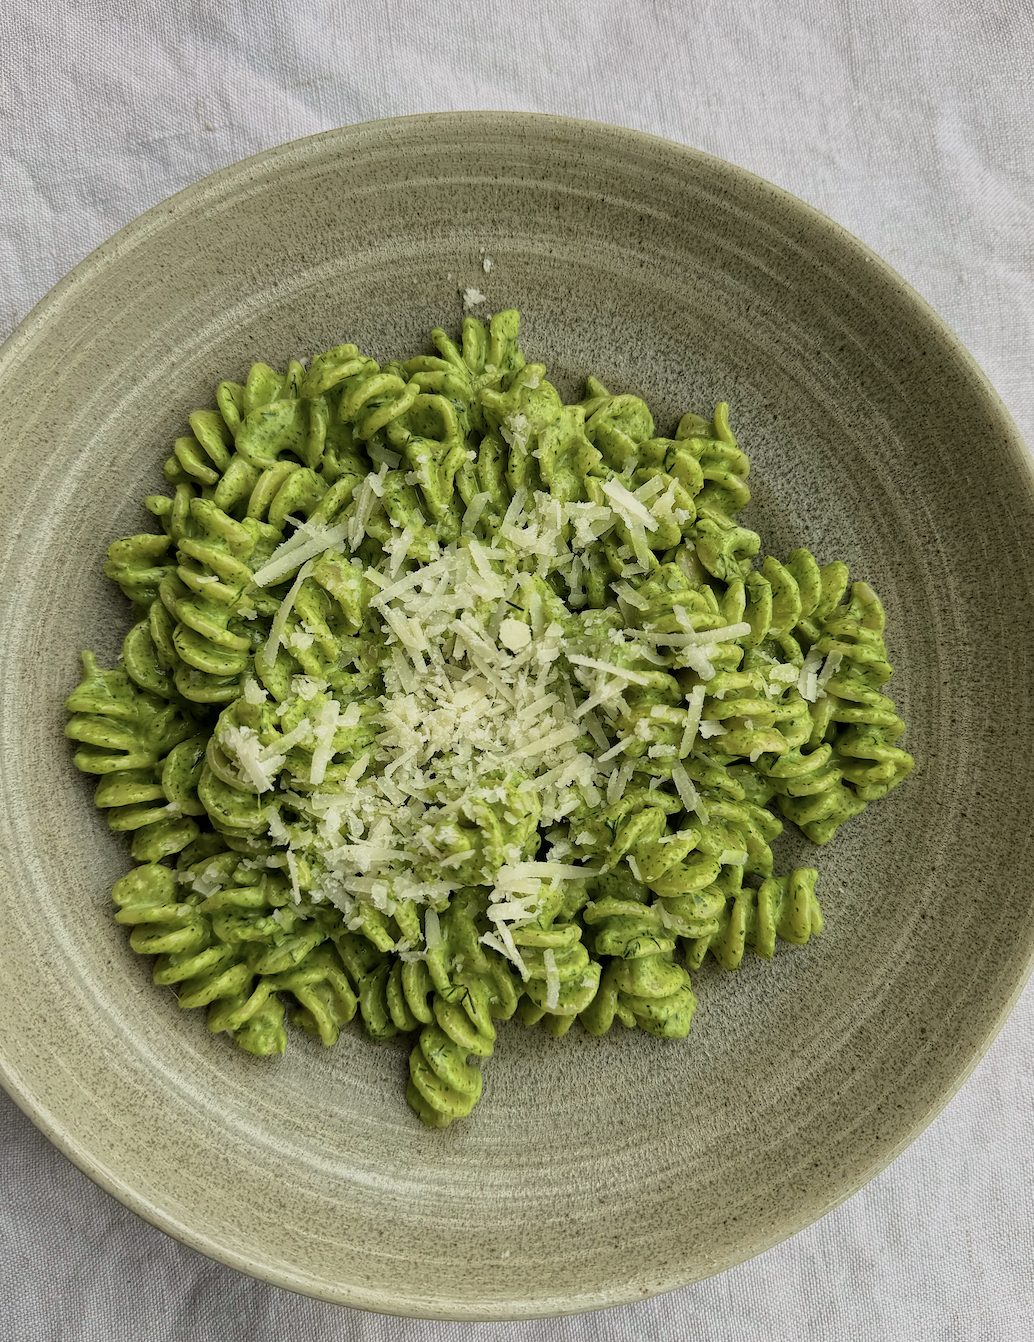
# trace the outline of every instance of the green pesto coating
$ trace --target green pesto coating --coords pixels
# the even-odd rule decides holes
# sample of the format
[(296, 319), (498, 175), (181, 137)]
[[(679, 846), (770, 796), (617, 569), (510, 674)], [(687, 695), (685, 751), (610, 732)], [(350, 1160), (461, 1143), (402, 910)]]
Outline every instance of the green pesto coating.
[[(817, 845), (906, 777), (914, 761), (896, 744), (905, 727), (885, 689), (890, 673), (880, 600), (837, 559), (821, 565), (807, 549), (763, 557), (760, 537), (735, 519), (749, 499), (748, 465), (721, 403), (710, 420), (690, 413), (664, 438), (640, 397), (613, 394), (590, 376), (582, 401), (565, 406), (540, 364), (525, 364), (515, 312), (498, 312), (487, 327), (468, 317), (459, 343), (435, 329), (434, 352), (381, 366), (348, 343), (280, 372), (258, 362), (242, 384), (221, 382), (211, 408), (194, 413), (164, 467), (172, 493), (144, 500), (161, 529), (111, 544), (106, 569), (135, 610), (118, 668), (104, 671), (84, 652), (82, 681), (66, 702), (77, 767), (99, 777), (95, 797), (113, 829), (129, 834), (135, 866), (113, 889), (116, 917), (184, 1008), (206, 1006), (209, 1026), (259, 1056), (284, 1052), (284, 1017), (328, 1046), (357, 1014), (371, 1039), (414, 1033), (407, 1098), (423, 1123), (442, 1128), (475, 1107), (499, 1022), (514, 1015), (559, 1037), (576, 1023), (597, 1036), (616, 1022), (670, 1041), (687, 1035), (696, 1002), (689, 976), (708, 952), (728, 971), (740, 968), (747, 947), (769, 960), (779, 939), (801, 947), (823, 930), (812, 868), (774, 876), (771, 844), (789, 819)], [(435, 828), (434, 858), (412, 868), (417, 883), (460, 869), (481, 874), (424, 898), (332, 893), (326, 853), (296, 841), (302, 821), (383, 755), (383, 702), (392, 652), (376, 607), (379, 563), (397, 555), (397, 576), (417, 575), (447, 548), (468, 550), (473, 540), (490, 549), (498, 572), (519, 577), (506, 614), (534, 640), (537, 620), (562, 632), (565, 675), (580, 704), (588, 695), (584, 666), (604, 661), (625, 678), (608, 726), (622, 748), (607, 750), (587, 713), (574, 746), (591, 762), (607, 753), (621, 788), (578, 787), (562, 822), (546, 822), (527, 768), (491, 776), (491, 795)], [(508, 538), (509, 517), (527, 520), (530, 502), (558, 507), (575, 565), (521, 555)], [(564, 865), (499, 939), (500, 873), (544, 857)], [(325, 536), (326, 547), (272, 582), (255, 578), (287, 539)], [(278, 787), (250, 781), (242, 741), (253, 741), (280, 772)], [(317, 765), (320, 713), (334, 723), (325, 759)]]

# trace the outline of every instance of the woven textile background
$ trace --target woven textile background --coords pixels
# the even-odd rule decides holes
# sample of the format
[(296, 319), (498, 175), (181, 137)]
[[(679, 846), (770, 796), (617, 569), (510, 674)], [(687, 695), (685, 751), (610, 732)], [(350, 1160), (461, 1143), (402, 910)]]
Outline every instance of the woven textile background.
[[(0, 28), (0, 330), (4, 336), (76, 261), (147, 207), (219, 167), (276, 144), (344, 123), (421, 111), (480, 108), (549, 111), (641, 128), (722, 156), (785, 187), (845, 225), (900, 271), (961, 336), (996, 386), (1029, 442), (1034, 442), (1034, 16), (1030, 0), (786, 0), (640, 0), (382, 1), (318, 0), (6, 0)], [(1034, 1004), (1031, 990), (960, 1095), (900, 1159), (851, 1201), (796, 1238), (715, 1280), (656, 1300), (601, 1314), (527, 1324), (427, 1324), (336, 1309), (254, 1282), (197, 1255), (143, 1223), (80, 1175), (0, 1094), (0, 1335), (13, 1342), (281, 1342), (292, 1339), (362, 1342), (711, 1342), (813, 1339), (1021, 1342), (1034, 1336)]]

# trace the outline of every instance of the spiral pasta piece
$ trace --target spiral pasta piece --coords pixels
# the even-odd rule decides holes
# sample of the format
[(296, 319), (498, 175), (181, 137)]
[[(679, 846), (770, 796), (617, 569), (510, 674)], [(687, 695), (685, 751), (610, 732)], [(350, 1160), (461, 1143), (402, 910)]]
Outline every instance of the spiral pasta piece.
[(116, 883), (111, 894), (119, 912), (115, 914), (116, 922), (132, 928), (131, 945), (136, 953), (158, 955), (183, 954), (197, 950), (205, 945), (208, 935), (208, 928), (195, 903), (179, 898), (180, 888), (174, 870), (156, 863), (139, 865)]
[[(228, 678), (240, 675), (248, 666), (252, 643), (237, 612), (241, 596), (255, 569), (270, 552), (281, 534), (274, 529), (249, 517), (238, 523), (207, 499), (193, 499), (190, 508), (197, 534), (180, 539), (177, 554), (179, 561), (175, 576), (165, 580), (171, 584), (172, 609), (178, 621), (172, 640), (181, 662), (209, 676)], [(189, 685), (176, 683), (184, 697), (190, 698)]]
[(750, 562), (760, 549), (760, 538), (757, 533), (738, 525), (723, 511), (714, 507), (698, 503), (696, 519), (687, 534), (694, 547), (697, 559), (707, 573), (725, 583), (748, 577), (752, 571)]
[(180, 804), (170, 802), (157, 770), (126, 770), (104, 776), (94, 795), (95, 805), (106, 810), (109, 827), (117, 832), (132, 833), (131, 853), (137, 861), (146, 862), (156, 861), (180, 851), (193, 841), (201, 831), (192, 817), (180, 815)]
[(806, 945), (812, 935), (819, 936), (823, 930), (823, 919), (815, 893), (817, 870), (809, 868), (795, 868), (789, 876), (780, 878), (769, 877), (758, 890), (739, 888), (727, 898), (724, 910), (717, 916), (717, 929), (690, 941), (687, 947), (687, 963), (691, 969), (699, 967), (708, 951), (726, 970), (735, 970), (741, 965), (746, 946), (751, 946), (760, 958), (772, 959), (777, 938), (799, 946)]
[(676, 431), (677, 450), (684, 455), (691, 455), (698, 464), (702, 481), (698, 497), (699, 505), (731, 517), (749, 502), (750, 493), (745, 481), (750, 469), (747, 457), (739, 448), (729, 424), (729, 406), (723, 401), (716, 409), (713, 421), (709, 423), (691, 413), (682, 418)]
[[(491, 1036), (480, 1033), (465, 1012), (454, 1009), (447, 1015), (442, 1011), (448, 1029), (442, 1025), (437, 1009), (435, 1023), (424, 1027), (410, 1056), (410, 1079), (406, 1093), (407, 1102), (423, 1123), (429, 1127), (444, 1128), (455, 1119), (466, 1117), (481, 1097), (483, 1082), (481, 1071), (468, 1060), (471, 1052), (480, 1057), (490, 1054), (494, 1046), (494, 1026)], [(435, 998), (436, 1009), (441, 999)]]
[(393, 1037), (402, 1028), (413, 1028), (406, 1023), (401, 1028), (393, 1017), (389, 995), (389, 982), (393, 965), (387, 953), (368, 939), (370, 928), (368, 924), (363, 930), (367, 935), (338, 929), (333, 934), (334, 941), (351, 983), (358, 1005), (364, 1029), (370, 1038), (379, 1040)]
[[(118, 907), (115, 920), (133, 928), (130, 943), (136, 953), (158, 956), (153, 977), (158, 985), (179, 985), (181, 1006), (205, 1005), (218, 999), (231, 999), (240, 1009), (248, 998), (244, 990), (250, 981), (247, 967), (238, 960), (232, 947), (215, 939), (210, 919), (202, 912), (196, 897), (180, 898), (176, 872), (154, 862), (138, 867), (114, 885), (113, 898)], [(252, 1015), (266, 1002), (264, 994), (250, 1013), (243, 1013), (231, 1024), (227, 1018), (212, 1028), (233, 1029), (235, 1040), (250, 1052), (267, 1053), (284, 1051), (284, 1035), (274, 1008), (263, 1013), (261, 1021), (249, 1026)]]
[(147, 608), (158, 598), (158, 589), (164, 578), (173, 571), (174, 564), (159, 562), (166, 558), (171, 537), (142, 534), (115, 541), (108, 549), (108, 562), (105, 567), (105, 575), (115, 581), (128, 599), (136, 605)]
[(272, 991), (288, 992), (296, 1003), (289, 1013), (291, 1022), (329, 1047), (337, 1041), (341, 1027), (354, 1017), (358, 1000), (340, 959), (331, 945), (324, 943), (305, 956), (299, 967), (270, 975), (266, 981)]
[(582, 1023), (590, 1033), (604, 1034), (615, 1018), (662, 1038), (683, 1038), (688, 1032), (696, 1003), (687, 972), (673, 961), (676, 937), (666, 928), (661, 910), (645, 903), (645, 889), (630, 879), (616, 874), (599, 879), (593, 898), (582, 915), (587, 926), (593, 928), (595, 954), (611, 957), (600, 979), (598, 992), (581, 1014)]
[(553, 1037), (561, 1037), (593, 1000), (599, 988), (601, 965), (592, 959), (583, 941), (582, 929), (571, 915), (573, 911), (560, 890), (547, 900), (535, 921), (512, 931), (513, 941), (518, 949), (525, 973), (524, 994), (516, 1009), (527, 1025), (540, 1023)]
[[(481, 1095), (483, 1082), (480, 1070), (469, 1061), (470, 1055), (484, 1059), (493, 1053), (496, 1034), (492, 1012), (493, 982), (478, 939), (474, 899), (470, 896), (448, 910), (437, 942), (428, 949), (427, 968), (435, 989), (431, 1002), (433, 1021), (424, 1025), (410, 1056), (410, 1078), (406, 1099), (423, 1123), (431, 1127), (444, 1127), (457, 1118), (467, 1116)], [(456, 954), (460, 947), (466, 948), (467, 955)]]
[(878, 799), (899, 783), (913, 767), (912, 757), (893, 744), (904, 731), (904, 722), (897, 716), (893, 702), (880, 689), (892, 673), (882, 636), (886, 616), (876, 595), (865, 583), (855, 583), (851, 590), (851, 600), (846, 608), (836, 608), (824, 619), (814, 651), (828, 658), (840, 656), (837, 669), (824, 686), (832, 708), (818, 719), (842, 725), (834, 738), (834, 749), (840, 760), (843, 776), (864, 802)]
[(190, 815), (198, 810), (188, 797), (169, 796), (163, 785), (165, 763), (172, 758), (168, 773), (171, 780), (184, 753), (176, 751), (196, 725), (174, 705), (139, 688), (123, 669), (101, 672), (92, 653), (83, 653), (84, 679), (65, 703), (71, 715), (65, 734), (81, 744), (74, 761), (81, 770), (102, 776), (93, 800), (107, 812), (109, 826), (114, 830), (133, 834), (132, 852), (137, 861), (152, 862), (181, 851), (198, 836), (200, 828)]
[[(811, 731), (808, 742), (809, 755), (820, 756), (825, 787), (801, 791), (776, 783), (780, 809), (816, 843), (827, 843), (841, 823), (893, 788), (911, 771), (914, 761), (909, 754), (895, 745), (905, 726), (882, 687), (892, 674), (882, 636), (886, 620), (881, 603), (867, 583), (854, 583), (847, 606), (824, 604), (810, 632), (816, 635), (808, 656), (824, 667), (819, 677), (823, 692), (810, 707)], [(841, 575), (837, 573), (834, 591), (839, 592)]]
[(83, 679), (65, 703), (71, 716), (64, 734), (81, 745), (75, 756), (75, 763), (84, 773), (103, 774), (156, 765), (165, 754), (191, 733), (191, 720), (176, 707), (139, 689), (123, 670), (100, 671), (94, 654), (82, 653)]

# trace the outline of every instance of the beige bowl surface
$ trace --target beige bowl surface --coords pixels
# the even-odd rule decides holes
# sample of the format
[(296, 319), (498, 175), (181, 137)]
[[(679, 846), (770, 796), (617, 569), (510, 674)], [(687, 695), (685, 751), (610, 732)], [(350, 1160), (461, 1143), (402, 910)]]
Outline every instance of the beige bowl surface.
[[(802, 1228), (859, 1188), (916, 1136), (965, 1078), (1015, 1002), (1031, 963), (1030, 871), (1034, 865), (1031, 629), (1032, 475), (1023, 443), (994, 393), (958, 341), (895, 273), (836, 225), (789, 195), (719, 160), (642, 134), (552, 117), (478, 112), (385, 121), (329, 132), (234, 165), (147, 213), (86, 260), (32, 312), (0, 354), (6, 503), (0, 572), (3, 597), (0, 1005), (2, 1081), (30, 1116), (83, 1170), (152, 1223), (233, 1267), (324, 1299), (400, 1314), (479, 1319), (556, 1314), (627, 1302), (717, 1273)], [(147, 525), (138, 500), (161, 484), (160, 464), (191, 410), (209, 403), (217, 379), (350, 340), (383, 360), (426, 348), (431, 326), (459, 327), (464, 287), (481, 288), (491, 309), (519, 307), (525, 353), (548, 364), (569, 394), (591, 370), (612, 388), (644, 393), (668, 433), (680, 412), (727, 399), (753, 467), (749, 520), (776, 556), (801, 543), (875, 584), (887, 607), (895, 692), (919, 767), (905, 784), (818, 851), (791, 834), (779, 843), (783, 871), (804, 853), (820, 867), (828, 930), (821, 941), (729, 975), (710, 965), (694, 977), (701, 1006), (688, 1041), (669, 1044), (635, 1033), (556, 1040), (510, 1023), (485, 1069), (485, 1097), (471, 1119), (440, 1133), (421, 1128), (403, 1102), (407, 1044), (374, 1045), (351, 1028), (330, 1052), (295, 1032), (280, 1062), (245, 1056), (157, 988), (111, 916), (109, 889), (129, 860), (95, 808), (61, 732), (81, 646), (113, 660), (127, 625), (127, 605), (101, 574), (105, 546)]]

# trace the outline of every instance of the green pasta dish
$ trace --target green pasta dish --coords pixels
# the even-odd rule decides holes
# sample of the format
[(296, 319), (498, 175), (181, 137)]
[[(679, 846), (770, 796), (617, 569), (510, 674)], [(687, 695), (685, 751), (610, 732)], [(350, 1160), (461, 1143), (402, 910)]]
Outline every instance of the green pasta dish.
[(759, 560), (760, 537), (734, 519), (748, 501), (747, 466), (721, 403), (710, 420), (686, 413), (671, 438), (658, 436), (647, 404), (588, 379), (583, 400), (565, 405), (540, 364), (526, 363), (518, 344), (518, 314), (507, 310), (484, 325), (468, 317), (458, 346), (442, 329), (431, 332), (436, 353), (382, 366), (347, 344), (280, 372), (258, 362), (244, 384), (220, 383), (214, 409), (197, 411), (164, 468), (173, 493), (144, 500), (162, 530), (115, 541), (106, 570), (133, 604), (136, 617), (114, 671), (83, 653), (84, 677), (67, 702), (78, 768), (99, 777), (95, 798), (113, 829), (131, 834), (135, 866), (112, 890), (135, 952), (156, 956), (153, 978), (253, 1055), (285, 1050), (284, 1016), (329, 1046), (357, 1013), (372, 1039), (413, 1033), (408, 1101), (423, 1123), (442, 1128), (475, 1106), (499, 1022), (515, 1015), (559, 1038), (576, 1022), (598, 1036), (616, 1022), (671, 1041), (686, 1036), (696, 1004), (689, 977), (709, 953), (726, 971), (822, 932), (814, 868), (774, 873), (771, 844), (788, 819), (817, 844), (906, 777), (914, 761), (895, 744), (905, 728), (883, 686), (890, 677), (880, 600), (838, 560), (821, 565), (807, 549)]

